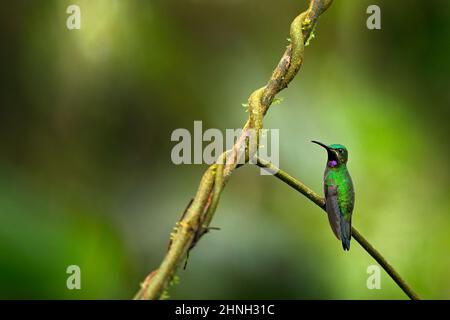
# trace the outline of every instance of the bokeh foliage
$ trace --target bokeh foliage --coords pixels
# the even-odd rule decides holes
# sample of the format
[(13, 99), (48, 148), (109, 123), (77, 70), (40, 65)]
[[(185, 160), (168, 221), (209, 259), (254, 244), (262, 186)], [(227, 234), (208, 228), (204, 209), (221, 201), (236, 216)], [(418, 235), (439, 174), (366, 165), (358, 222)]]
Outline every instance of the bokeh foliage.
[[(170, 159), (170, 133), (177, 128), (193, 129), (193, 120), (202, 120), (204, 128), (239, 128), (247, 117), (241, 105), (253, 90), (265, 83), (283, 51), (291, 19), (306, 6), (307, 1), (231, 0), (136, 0), (124, 1), (102, 0), (54, 1), (14, 1), (3, 7), (1, 14), (0, 201), (0, 298), (131, 298), (146, 274), (159, 263), (166, 249), (169, 232), (196, 188), (205, 165), (174, 166)], [(312, 139), (345, 144), (350, 152), (349, 165), (357, 191), (354, 225), (372, 242), (424, 298), (450, 299), (450, 217), (448, 160), (449, 72), (450, 7), (447, 1), (338, 1), (320, 19), (315, 38), (306, 50), (304, 64), (296, 79), (283, 94), (284, 101), (271, 109), (265, 121), (265, 128), (279, 128), (281, 167), (320, 192), (325, 153), (308, 141)], [(225, 189), (213, 225), (223, 228), (206, 236), (192, 253), (187, 271), (180, 271), (180, 284), (171, 289), (172, 298), (323, 298), (404, 299), (404, 295), (383, 272), (381, 291), (366, 289), (366, 268), (375, 262), (354, 242), (350, 253), (343, 253), (320, 209), (272, 177), (260, 176), (257, 168), (240, 168)], [(72, 31), (65, 29), (66, 8), (70, 4), (79, 4), (82, 11), (82, 30)], [(369, 31), (365, 26), (367, 5), (378, 4), (382, 11), (382, 30)], [(82, 291), (66, 290), (67, 265), (78, 264), (82, 271)]]

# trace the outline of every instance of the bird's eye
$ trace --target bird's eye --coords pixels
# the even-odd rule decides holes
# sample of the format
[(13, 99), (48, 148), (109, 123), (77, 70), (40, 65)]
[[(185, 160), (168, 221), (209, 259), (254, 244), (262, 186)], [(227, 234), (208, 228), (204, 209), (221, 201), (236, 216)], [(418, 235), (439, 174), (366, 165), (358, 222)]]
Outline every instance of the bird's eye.
[(343, 149), (338, 149), (338, 152), (341, 153), (343, 152)]

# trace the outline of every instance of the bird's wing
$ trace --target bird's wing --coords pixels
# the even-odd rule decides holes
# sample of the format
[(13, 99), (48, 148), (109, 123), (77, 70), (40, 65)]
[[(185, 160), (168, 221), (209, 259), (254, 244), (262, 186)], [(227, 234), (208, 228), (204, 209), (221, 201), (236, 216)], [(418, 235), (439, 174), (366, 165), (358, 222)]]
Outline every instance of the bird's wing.
[(337, 194), (337, 186), (329, 186), (325, 188), (326, 209), (328, 216), (329, 222), (335, 236), (340, 240), (341, 238), (341, 215), (340, 208), (338, 203)]

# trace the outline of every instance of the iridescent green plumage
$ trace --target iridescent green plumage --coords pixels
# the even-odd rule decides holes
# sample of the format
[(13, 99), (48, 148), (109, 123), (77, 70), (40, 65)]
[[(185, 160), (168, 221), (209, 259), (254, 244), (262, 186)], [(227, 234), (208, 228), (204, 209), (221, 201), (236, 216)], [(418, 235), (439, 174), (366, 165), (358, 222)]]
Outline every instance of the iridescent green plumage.
[(344, 250), (350, 250), (351, 228), (351, 222), (354, 205), (354, 190), (351, 178), (347, 168), (348, 152), (344, 146), (339, 144), (326, 145), (316, 141), (311, 141), (320, 145), (326, 149), (328, 154), (328, 158), (324, 176), (324, 190), (326, 205), (326, 209), (331, 227), (337, 238), (341, 240)]

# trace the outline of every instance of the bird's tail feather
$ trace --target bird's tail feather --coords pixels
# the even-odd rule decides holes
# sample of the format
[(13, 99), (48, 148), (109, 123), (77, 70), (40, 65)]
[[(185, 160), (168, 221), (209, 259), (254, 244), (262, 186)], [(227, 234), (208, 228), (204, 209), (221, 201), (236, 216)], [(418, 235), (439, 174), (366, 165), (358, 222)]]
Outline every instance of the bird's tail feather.
[(351, 221), (346, 221), (343, 217), (341, 220), (341, 237), (342, 245), (344, 250), (350, 250), (351, 229)]

